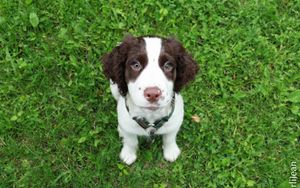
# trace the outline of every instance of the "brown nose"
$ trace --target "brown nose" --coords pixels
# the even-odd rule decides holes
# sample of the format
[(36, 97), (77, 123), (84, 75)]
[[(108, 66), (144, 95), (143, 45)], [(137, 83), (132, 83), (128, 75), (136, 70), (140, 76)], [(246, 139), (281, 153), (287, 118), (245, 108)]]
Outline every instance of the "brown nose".
[(161, 95), (161, 90), (157, 87), (149, 87), (145, 89), (144, 92), (144, 96), (148, 101), (152, 103), (158, 101)]

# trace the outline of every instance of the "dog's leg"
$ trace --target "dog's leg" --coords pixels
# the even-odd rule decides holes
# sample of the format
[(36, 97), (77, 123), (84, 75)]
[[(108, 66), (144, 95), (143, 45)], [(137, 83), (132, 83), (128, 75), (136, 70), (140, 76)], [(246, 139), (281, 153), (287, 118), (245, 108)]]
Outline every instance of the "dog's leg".
[(175, 132), (173, 132), (163, 135), (163, 148), (164, 158), (168, 161), (172, 162), (176, 160), (180, 154), (180, 150), (177, 145), (176, 140), (177, 131)]
[(112, 80), (110, 80), (110, 86), (111, 92), (116, 101), (118, 101), (118, 100), (120, 96), (120, 95), (117, 84), (115, 82), (114, 84)]
[(121, 137), (122, 137), (123, 141), (123, 146), (120, 155), (121, 160), (127, 164), (127, 165), (131, 165), (137, 158), (136, 152), (138, 147), (138, 142), (137, 135), (131, 134), (124, 131), (119, 128), (119, 132)]

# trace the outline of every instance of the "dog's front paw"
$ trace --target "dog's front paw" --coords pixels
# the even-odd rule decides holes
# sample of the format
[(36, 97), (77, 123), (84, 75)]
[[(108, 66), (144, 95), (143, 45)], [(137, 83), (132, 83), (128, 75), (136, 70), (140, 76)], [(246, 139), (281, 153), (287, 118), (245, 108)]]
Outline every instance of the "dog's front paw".
[(164, 146), (163, 151), (164, 149), (164, 158), (168, 161), (173, 162), (177, 159), (180, 154), (180, 150), (177, 145), (178, 144), (172, 144), (174, 145)]
[(127, 147), (123, 147), (121, 152), (120, 155), (121, 160), (128, 165), (131, 165), (137, 158), (136, 154), (128, 148)]

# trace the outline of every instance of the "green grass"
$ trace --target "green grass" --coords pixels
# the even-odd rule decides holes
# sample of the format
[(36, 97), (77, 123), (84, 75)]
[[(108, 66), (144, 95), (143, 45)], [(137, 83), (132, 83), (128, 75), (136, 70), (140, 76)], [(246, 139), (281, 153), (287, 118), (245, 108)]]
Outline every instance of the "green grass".
[[(299, 168), (300, 149), (299, 145), (300, 99), (300, 2), (287, 0), (267, 1), (184, 1), (132, 1), (113, 0), (108, 2), (99, 0), (91, 1), (80, 0), (67, 1), (1, 0), (0, 5), (0, 187), (189, 187), (289, 187), (290, 165), (292, 161), (296, 161)], [(174, 163), (168, 163), (163, 159), (160, 139), (150, 149), (140, 148), (137, 162), (131, 166), (124, 165), (118, 158), (121, 147), (121, 142), (117, 132), (116, 103), (110, 93), (108, 81), (104, 77), (100, 61), (101, 56), (112, 49), (125, 35), (129, 33), (135, 35), (149, 35), (174, 36), (183, 42), (186, 47), (199, 63), (201, 69), (195, 81), (182, 91), (185, 101), (185, 119), (178, 138), (178, 144), (182, 150), (182, 156)], [(193, 114), (200, 116), (200, 123), (192, 121)]]

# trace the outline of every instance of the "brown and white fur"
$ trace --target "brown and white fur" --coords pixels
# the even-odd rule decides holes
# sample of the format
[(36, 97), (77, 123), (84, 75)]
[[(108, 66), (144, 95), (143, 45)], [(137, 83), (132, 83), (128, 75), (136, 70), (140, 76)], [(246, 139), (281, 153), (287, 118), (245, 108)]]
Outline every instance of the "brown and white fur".
[[(174, 112), (170, 118), (155, 134), (163, 136), (163, 153), (165, 159), (172, 162), (176, 160), (180, 153), (179, 149), (176, 142), (176, 136), (182, 123), (184, 114), (184, 106), (182, 96), (178, 93), (189, 81), (193, 80), (198, 70), (198, 65), (186, 51), (180, 42), (172, 38), (150, 37), (137, 37), (129, 36), (124, 39), (125, 40), (102, 58), (105, 76), (110, 80), (111, 91), (117, 102), (118, 124), (118, 130), (120, 135), (123, 139), (123, 147), (120, 154), (120, 158), (128, 165), (132, 164), (137, 158), (136, 153), (138, 146), (138, 136), (149, 136), (149, 133), (134, 121), (131, 117), (140, 116), (145, 118), (151, 123), (171, 113), (171, 101), (174, 94), (175, 98)], [(126, 108), (127, 104), (129, 111)]]

